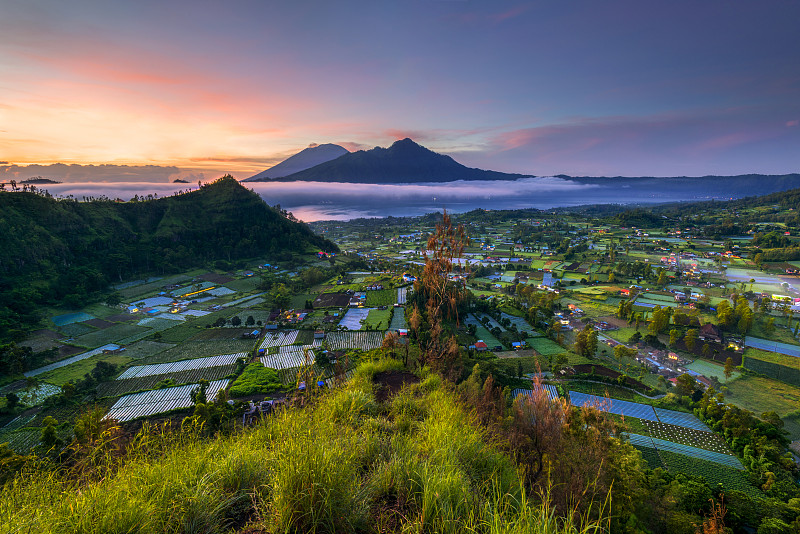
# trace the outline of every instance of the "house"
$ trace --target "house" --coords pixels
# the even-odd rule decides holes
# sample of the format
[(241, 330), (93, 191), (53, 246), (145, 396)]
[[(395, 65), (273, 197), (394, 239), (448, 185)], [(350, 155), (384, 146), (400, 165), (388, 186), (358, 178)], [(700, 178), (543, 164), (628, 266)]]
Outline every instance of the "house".
[(723, 342), (722, 341), (722, 333), (719, 327), (711, 323), (707, 323), (702, 325), (699, 331), (698, 336), (700, 340), (707, 341), (711, 341), (719, 343)]
[(520, 341), (518, 342), (513, 342), (511, 343), (512, 349), (517, 350), (523, 349), (525, 345), (525, 343), (524, 341)]
[(480, 352), (489, 350), (488, 349), (488, 345), (482, 340), (478, 340), (474, 345), (475, 349), (476, 350)]
[(314, 335), (314, 339), (324, 339), (325, 337), (325, 332), (322, 330), (315, 330)]

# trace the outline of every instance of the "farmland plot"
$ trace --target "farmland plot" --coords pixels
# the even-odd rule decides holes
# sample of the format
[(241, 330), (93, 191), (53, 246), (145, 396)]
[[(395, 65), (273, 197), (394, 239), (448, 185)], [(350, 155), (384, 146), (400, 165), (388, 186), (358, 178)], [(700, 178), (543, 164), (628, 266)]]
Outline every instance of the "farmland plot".
[(565, 349), (555, 342), (545, 337), (537, 337), (533, 338), (528, 338), (527, 343), (535, 350), (542, 355), (547, 356), (565, 352)]
[(397, 302), (398, 292), (392, 289), (385, 289), (381, 290), (372, 290), (366, 292), (366, 304), (371, 307), (386, 306), (392, 306)]
[[(542, 387), (546, 392), (550, 400), (558, 400), (559, 396), (558, 392), (555, 386), (552, 385), (542, 384)], [(529, 389), (516, 389), (512, 391), (512, 399), (516, 399), (520, 395), (532, 396), (533, 391)]]
[(143, 359), (140, 363), (147, 364), (174, 362), (182, 360), (213, 356), (221, 354), (228, 354), (242, 352), (247, 352), (252, 351), (255, 341), (246, 339), (212, 339), (210, 340), (190, 340), (174, 346), (158, 354)]
[[(105, 418), (117, 420), (121, 422), (132, 420), (140, 417), (144, 417), (182, 408), (192, 407), (191, 392), (198, 386), (194, 384), (189, 385), (169, 388), (128, 395), (119, 399), (111, 408)], [(207, 401), (213, 401), (219, 392), (227, 386), (229, 380), (220, 380), (209, 383), (206, 393)]]
[(519, 332), (534, 332), (534, 329), (524, 318), (511, 315), (501, 311), (501, 317), (510, 320), (511, 324), (515, 325)]
[(22, 390), (16, 392), (21, 402), (27, 405), (32, 406), (43, 403), (42, 402), (46, 399), (61, 392), (61, 388), (52, 384), (42, 383), (37, 387), (29, 391), (27, 390)]
[[(296, 350), (288, 351), (270, 355), (261, 356), (260, 359), (261, 363), (265, 366), (273, 369), (280, 370), (303, 366), (306, 365), (306, 354), (304, 349), (299, 346)], [(313, 363), (314, 359), (313, 354), (309, 355), (311, 361), (308, 363)]]
[(390, 324), (389, 329), (395, 331), (399, 329), (406, 329), (405, 312), (405, 308), (399, 307), (394, 309), (392, 319)]
[(619, 415), (657, 422), (656, 412), (652, 406), (643, 404), (597, 396), (573, 391), (569, 391), (569, 396), (573, 405), (578, 406), (582, 406), (587, 405), (595, 407), (600, 410)]
[(408, 287), (402, 287), (397, 289), (397, 303), (401, 305), (405, 305), (407, 302), (407, 300), (409, 289)]
[(117, 378), (117, 380), (157, 375), (163, 375), (182, 371), (207, 368), (233, 364), (237, 359), (241, 358), (246, 359), (248, 354), (242, 351), (241, 353), (229, 354), (203, 358), (185, 360), (171, 363), (157, 364), (130, 367)]
[(669, 451), (660, 451), (659, 454), (668, 470), (673, 473), (680, 472), (704, 477), (711, 487), (721, 484), (727, 489), (741, 491), (753, 497), (763, 497), (762, 493), (748, 482), (746, 473), (740, 470), (724, 466), (717, 463), (687, 456)]
[(696, 417), (692, 414), (659, 408), (654, 408), (660, 422), (682, 427), (689, 428), (705, 432), (711, 432), (711, 430)]
[(363, 324), (366, 320), (371, 310), (370, 308), (353, 308), (348, 310), (342, 320), (340, 321), (339, 326), (350, 330), (360, 330)]
[(98, 397), (117, 397), (131, 393), (154, 389), (161, 381), (168, 379), (174, 380), (176, 385), (197, 383), (202, 379), (210, 381), (219, 380), (235, 372), (236, 364), (230, 364), (221, 366), (181, 371), (169, 374), (155, 375), (104, 382), (98, 385), (97, 390)]
[(661, 422), (644, 421), (650, 435), (655, 438), (695, 447), (723, 454), (731, 454), (729, 449), (726, 443), (722, 437), (715, 433), (702, 431), (691, 428), (682, 427)]
[(40, 443), (41, 433), (41, 429), (22, 429), (11, 432), (7, 432), (0, 430), (0, 443), (7, 443), (10, 448), (19, 454), (27, 454)]
[(327, 335), (327, 345), (330, 350), (358, 349), (365, 350), (370, 350), (381, 347), (384, 336), (383, 332), (367, 331), (357, 331), (355, 332), (332, 332)]
[(298, 332), (297, 330), (290, 330), (288, 331), (280, 331), (269, 333), (267, 333), (259, 348), (263, 349), (267, 349), (271, 347), (276, 347), (293, 344), (297, 338)]
[(115, 350), (119, 348), (119, 345), (112, 344), (108, 344), (87, 352), (82, 353), (72, 357), (24, 373), (24, 376), (29, 377), (36, 376), (43, 373), (54, 370), (91, 357), (100, 354), (105, 350)]
[(148, 336), (152, 331), (148, 328), (143, 327), (131, 324), (118, 324), (108, 328), (88, 333), (75, 338), (75, 343), (82, 346), (93, 348), (110, 343), (116, 342), (143, 333)]

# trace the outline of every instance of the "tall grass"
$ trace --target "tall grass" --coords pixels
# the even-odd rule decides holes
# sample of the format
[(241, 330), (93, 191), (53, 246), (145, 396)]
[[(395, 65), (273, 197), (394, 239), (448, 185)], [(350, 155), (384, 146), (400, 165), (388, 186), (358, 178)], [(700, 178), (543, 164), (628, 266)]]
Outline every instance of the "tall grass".
[(602, 524), (583, 518), (578, 523), (557, 517), (544, 495), (531, 499), (524, 489), (518, 466), (495, 446), (434, 374), (422, 382), (408, 387), (381, 405), (374, 400), (372, 378), (380, 371), (398, 368), (396, 363), (383, 361), (364, 363), (347, 386), (324, 395), (309, 408), (282, 411), (254, 427), (226, 437), (206, 438), (189, 427), (180, 433), (152, 432), (139, 436), (123, 460), (108, 458), (109, 467), (78, 478), (67, 470), (41, 470), (21, 475), (0, 492), (0, 532), (51, 533), (233, 533), (248, 525), (269, 532), (347, 533), (391, 531), (417, 533), (601, 533)]

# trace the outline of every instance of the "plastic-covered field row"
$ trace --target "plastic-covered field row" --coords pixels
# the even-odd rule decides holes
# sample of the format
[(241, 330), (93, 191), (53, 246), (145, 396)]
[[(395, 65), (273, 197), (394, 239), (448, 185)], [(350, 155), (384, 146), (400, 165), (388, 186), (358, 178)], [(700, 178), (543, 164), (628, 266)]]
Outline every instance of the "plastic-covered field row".
[(711, 432), (711, 430), (696, 417), (692, 414), (663, 409), (659, 408), (655, 408), (656, 414), (661, 422), (677, 426), (680, 426), (706, 432)]
[(578, 406), (589, 405), (606, 412), (624, 416), (653, 421), (659, 421), (652, 406), (614, 399), (607, 398), (573, 391), (569, 391), (570, 399), (573, 405)]
[(83, 360), (102, 353), (105, 350), (115, 350), (121, 348), (116, 344), (110, 343), (87, 352), (79, 354), (63, 360), (24, 373), (24, 376), (29, 377), (35, 376), (52, 370), (60, 368), (75, 362)]
[(332, 332), (327, 335), (327, 343), (328, 349), (333, 350), (353, 349), (370, 350), (381, 347), (384, 337), (384, 333), (376, 331), (357, 331), (355, 332)]
[[(260, 359), (261, 363), (266, 367), (274, 369), (286, 369), (303, 366), (306, 362), (305, 351), (300, 350), (289, 352), (282, 352), (277, 354), (262, 356)], [(311, 360), (310, 364), (314, 362), (314, 356), (310, 354)]]
[(182, 371), (214, 367), (232, 364), (239, 358), (247, 358), (247, 353), (241, 353), (229, 354), (210, 357), (184, 360), (171, 363), (144, 365), (144, 366), (132, 366), (119, 376), (117, 380), (174, 373)]
[(311, 345), (287, 345), (279, 347), (279, 353), (287, 353), (292, 352), (303, 351), (310, 348), (316, 348), (320, 347), (322, 343), (322, 339), (315, 339)]
[(744, 468), (739, 460), (735, 456), (709, 451), (702, 449), (655, 438), (634, 434), (628, 434), (631, 444), (636, 445), (657, 448), (656, 449), (716, 463), (740, 470), (744, 470)]
[[(555, 386), (543, 384), (542, 387), (546, 392), (548, 396), (551, 400), (557, 400), (559, 397), (558, 392)], [(532, 396), (533, 391), (529, 389), (515, 389), (512, 393), (512, 398), (515, 399), (520, 395)]]
[(265, 337), (260, 346), (263, 349), (279, 346), (290, 345), (294, 343), (298, 334), (298, 330), (291, 330), (289, 331), (284, 331), (268, 332)]
[[(194, 384), (145, 392), (129, 395), (121, 398), (112, 406), (105, 418), (114, 419), (122, 422), (142, 417), (161, 413), (175, 409), (188, 407), (192, 405), (191, 392), (198, 386)], [(218, 392), (227, 387), (229, 380), (220, 380), (209, 383), (206, 393), (206, 398), (210, 401), (217, 397)]]

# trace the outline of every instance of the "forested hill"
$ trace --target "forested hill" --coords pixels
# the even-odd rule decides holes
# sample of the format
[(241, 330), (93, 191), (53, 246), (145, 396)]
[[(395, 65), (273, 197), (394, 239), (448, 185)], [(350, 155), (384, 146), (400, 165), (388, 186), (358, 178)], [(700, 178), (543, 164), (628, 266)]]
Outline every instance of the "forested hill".
[(76, 306), (107, 288), (110, 283), (146, 273), (163, 273), (216, 264), (224, 268), (241, 259), (325, 250), (336, 250), (336, 245), (316, 235), (304, 224), (290, 220), (232, 178), (225, 177), (194, 192), (153, 200), (129, 202), (57, 200), (31, 193), (0, 192), (0, 339), (10, 337), (27, 323), (35, 322), (35, 309), (42, 304), (64, 304)]

